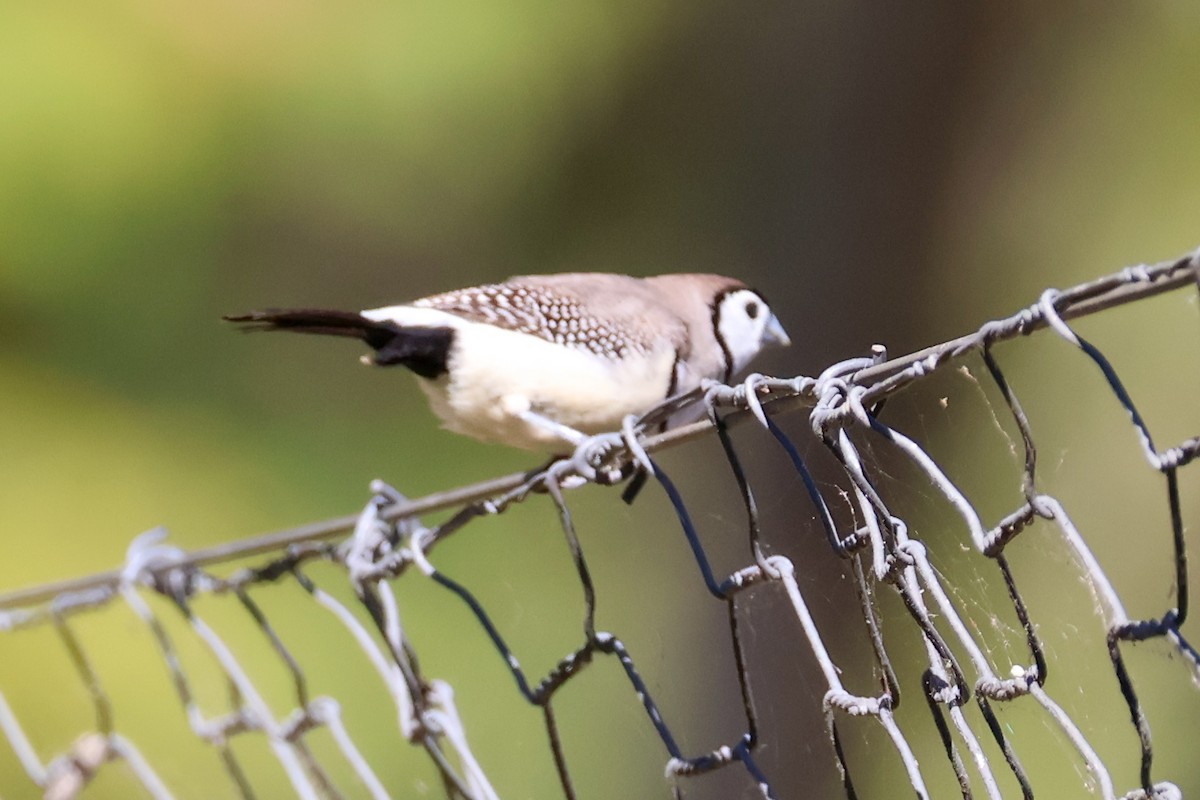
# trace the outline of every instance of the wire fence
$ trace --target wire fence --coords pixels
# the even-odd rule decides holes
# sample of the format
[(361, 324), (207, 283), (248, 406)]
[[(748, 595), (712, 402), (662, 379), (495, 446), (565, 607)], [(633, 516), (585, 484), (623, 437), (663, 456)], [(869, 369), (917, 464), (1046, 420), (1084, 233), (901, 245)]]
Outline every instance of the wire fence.
[[(1200, 454), (1200, 435), (1160, 449), (1109, 359), (1074, 330), (1068, 321), (1168, 292), (1200, 288), (1200, 253), (1171, 262), (1130, 268), (1066, 291), (1049, 290), (1032, 306), (953, 341), (889, 361), (883, 349), (833, 365), (816, 377), (774, 378), (755, 375), (734, 386), (713, 384), (626, 423), (622, 431), (593, 437), (567, 457), (531, 475), (516, 475), (413, 501), (379, 481), (361, 514), (190, 553), (169, 545), (160, 529), (136, 537), (121, 570), (0, 596), (0, 628), (17, 651), (30, 631), (53, 631), (92, 705), (95, 721), (58, 752), (36, 743), (5, 694), (0, 693), (0, 728), (24, 774), (0, 774), (0, 796), (39, 791), (47, 798), (76, 798), (119, 761), (149, 796), (168, 799), (180, 791), (124, 730), (84, 631), (96, 616), (121, 607), (146, 627), (195, 739), (216, 753), (226, 778), (218, 793), (256, 797), (256, 778), (236, 744), (249, 733), (262, 737), (297, 797), (414, 796), (415, 788), (385, 777), (346, 722), (338, 698), (312, 690), (298, 642), (279, 631), (256, 592), (285, 583), (299, 587), (314, 616), (327, 614), (357, 646), (357, 657), (376, 675), (388, 704), (375, 707), (433, 767), (445, 797), (481, 799), (501, 796), (468, 737), (471, 711), (458, 712), (451, 685), (425, 673), (401, 615), (400, 586), (427, 579), (460, 599), (500, 656), (492, 668), (508, 669), (522, 698), (541, 715), (563, 796), (611, 796), (596, 787), (577, 786), (557, 715), (560, 699), (594, 663), (612, 658), (640, 705), (665, 760), (666, 794), (689, 797), (707, 775), (734, 772), (749, 797), (782, 798), (822, 795), (811, 787), (802, 794), (776, 774), (798, 742), (774, 739), (762, 724), (761, 636), (746, 623), (746, 607), (772, 597), (787, 609), (772, 625), (772, 636), (802, 643), (801, 657), (821, 676), (820, 698), (814, 708), (826, 732), (824, 751), (847, 798), (859, 798), (866, 777), (883, 762), (897, 763), (907, 788), (882, 795), (936, 796), (932, 774), (950, 775), (955, 797), (1034, 797), (1039, 788), (1025, 763), (1031, 756), (1000, 711), (1023, 704), (1073, 749), (1080, 792), (1107, 798), (1178, 798), (1183, 791), (1155, 768), (1156, 743), (1127, 654), (1132, 643), (1163, 639), (1200, 686), (1200, 655), (1182, 632), (1189, 611), (1182, 472)], [(569, 492), (582, 483), (610, 486), (629, 503), (656, 487), (668, 499), (712, 602), (725, 605), (741, 713), (740, 734), (702, 752), (688, 751), (652, 691), (664, 678), (645, 675), (621, 637), (597, 626), (598, 593), (575, 524)], [(1146, 460), (1165, 485), (1168, 524), (1138, 532), (1137, 548), (1153, 537), (1170, 540), (1171, 570), (1155, 579), (1171, 600), (1158, 617), (1134, 618), (1062, 502), (1041, 489), (1034, 430), (993, 346), (1047, 328), (1093, 364), (1128, 415)], [(478, 519), (505, 513), (520, 503), (552, 503), (573, 562), (584, 610), (578, 644), (544, 675), (531, 675), (473, 589), (433, 564), (433, 549)], [(1100, 624), (1079, 631), (1102, 641), (1131, 733), (1136, 782), (1119, 786), (1111, 767), (1091, 741), (1089, 727), (1068, 710), (1062, 696), (1078, 687), (1067, 672), (1053, 685), (1048, 655), (1008, 551), (1032, 529), (1054, 532), (1085, 575)], [(885, 403), (969, 357), (981, 358), (1023, 451), (1017, 508), (990, 523), (917, 438), (886, 422)], [(802, 525), (769, 528), (735, 426), (756, 423), (778, 447), (811, 517), (850, 581), (868, 669), (839, 664), (829, 640), (845, 633), (822, 628), (801, 565), (768, 538), (802, 535)], [(749, 560), (729, 573), (718, 572), (688, 500), (657, 460), (660, 451), (715, 435), (741, 499)], [(1002, 586), (1023, 652), (1010, 660), (988, 642), (937, 561), (946, 540), (970, 552), (979, 574)], [(899, 459), (953, 516), (948, 540), (923, 538), (888, 490), (896, 471), (876, 455), (882, 449)], [(208, 616), (216, 600), (234, 605), (259, 633), (285, 677), (267, 686)], [(220, 712), (196, 689), (197, 649), (206, 653), (227, 688)], [(855, 757), (845, 732), (855, 719), (874, 720), (882, 734), (865, 757)], [(707, 418), (682, 428), (655, 432), (682, 403), (703, 403)], [(892, 656), (898, 639), (917, 643), (921, 666), (911, 681)], [(942, 759), (921, 758), (912, 730), (920, 718), (935, 731)], [(898, 716), (902, 690), (921, 693), (928, 716)], [(818, 476), (810, 465), (812, 444), (832, 459), (834, 478)], [(883, 623), (886, 603), (899, 600), (905, 624)], [(249, 558), (255, 562), (221, 577), (206, 568)], [(426, 527), (420, 516), (448, 510), (445, 521)], [(290, 710), (272, 710), (282, 685)], [(334, 566), (333, 577), (313, 578), (319, 565)], [(318, 731), (330, 738), (334, 747), (313, 744)], [(783, 425), (807, 413), (807, 426)], [(1186, 408), (1198, 408), (1197, 397), (1181, 397)]]

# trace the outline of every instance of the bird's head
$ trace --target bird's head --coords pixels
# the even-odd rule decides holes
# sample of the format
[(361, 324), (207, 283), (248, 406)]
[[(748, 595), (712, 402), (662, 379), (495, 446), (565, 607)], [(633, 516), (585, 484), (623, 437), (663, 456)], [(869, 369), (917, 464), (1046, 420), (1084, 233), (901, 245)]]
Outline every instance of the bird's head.
[(736, 288), (721, 295), (714, 307), (714, 329), (719, 341), (729, 356), (732, 374), (740, 373), (763, 348), (770, 346), (789, 346), (790, 340), (781, 324), (764, 299), (757, 291), (747, 288)]

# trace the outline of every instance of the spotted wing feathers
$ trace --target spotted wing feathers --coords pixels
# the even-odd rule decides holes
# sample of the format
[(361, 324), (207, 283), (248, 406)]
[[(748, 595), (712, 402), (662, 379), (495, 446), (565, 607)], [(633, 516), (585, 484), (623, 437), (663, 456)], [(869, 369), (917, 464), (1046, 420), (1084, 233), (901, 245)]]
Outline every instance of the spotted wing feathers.
[(536, 336), (550, 342), (591, 352), (604, 357), (618, 359), (651, 351), (662, 336), (676, 340), (682, 332), (646, 325), (650, 303), (643, 297), (640, 282), (627, 278), (631, 285), (625, 288), (609, 286), (601, 279), (618, 277), (601, 275), (571, 275), (569, 280), (548, 281), (541, 277), (515, 278), (503, 283), (478, 286), (428, 297), (414, 302), (414, 306), (441, 310), (466, 319)]

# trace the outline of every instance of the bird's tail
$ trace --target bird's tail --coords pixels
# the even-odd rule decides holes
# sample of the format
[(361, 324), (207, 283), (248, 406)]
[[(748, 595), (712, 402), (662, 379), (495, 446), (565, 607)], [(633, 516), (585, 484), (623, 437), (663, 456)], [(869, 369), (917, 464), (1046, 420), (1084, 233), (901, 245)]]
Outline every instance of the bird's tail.
[(265, 331), (284, 330), (302, 333), (342, 336), (360, 339), (373, 347), (380, 347), (396, 334), (396, 326), (372, 321), (355, 312), (317, 309), (268, 309), (236, 315), (225, 315), (224, 320), (241, 324), (244, 331)]
[(363, 341), (376, 352), (371, 356), (363, 358), (369, 363), (382, 366), (401, 365), (426, 378), (435, 378), (446, 372), (448, 353), (454, 333), (450, 328), (424, 328), (404, 327), (390, 321), (373, 321), (356, 312), (316, 309), (268, 309), (223, 317), (227, 321), (239, 323), (245, 331), (270, 331), (279, 330), (354, 338)]

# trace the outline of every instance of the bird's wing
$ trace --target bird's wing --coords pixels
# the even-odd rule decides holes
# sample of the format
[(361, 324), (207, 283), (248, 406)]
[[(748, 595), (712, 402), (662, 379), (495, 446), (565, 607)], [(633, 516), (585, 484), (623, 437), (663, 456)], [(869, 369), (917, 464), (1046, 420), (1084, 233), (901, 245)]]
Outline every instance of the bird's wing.
[(440, 310), (468, 320), (536, 336), (559, 345), (590, 351), (606, 358), (620, 358), (637, 353), (647, 353), (668, 343), (677, 349), (686, 345), (686, 324), (666, 313), (640, 280), (621, 276), (592, 273), (563, 275), (517, 277), (503, 283), (484, 285), (427, 297), (414, 302), (414, 306)]

